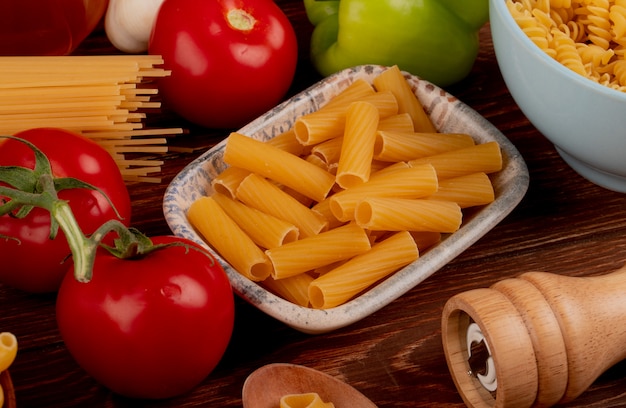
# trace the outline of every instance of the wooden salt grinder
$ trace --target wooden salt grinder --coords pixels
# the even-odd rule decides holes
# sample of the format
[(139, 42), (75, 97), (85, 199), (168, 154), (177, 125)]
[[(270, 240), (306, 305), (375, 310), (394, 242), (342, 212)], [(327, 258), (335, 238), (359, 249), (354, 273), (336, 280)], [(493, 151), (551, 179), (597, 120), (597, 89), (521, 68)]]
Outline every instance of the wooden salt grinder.
[[(455, 295), (444, 306), (442, 317), (442, 340), (447, 363), (458, 391), (468, 407), (547, 407), (573, 400), (586, 390), (603, 372), (626, 357), (626, 267), (606, 275), (593, 277), (569, 277), (540, 272), (532, 272), (498, 282), (489, 288), (472, 290)], [(477, 355), (481, 345), (484, 359), (478, 366), (469, 359)]]

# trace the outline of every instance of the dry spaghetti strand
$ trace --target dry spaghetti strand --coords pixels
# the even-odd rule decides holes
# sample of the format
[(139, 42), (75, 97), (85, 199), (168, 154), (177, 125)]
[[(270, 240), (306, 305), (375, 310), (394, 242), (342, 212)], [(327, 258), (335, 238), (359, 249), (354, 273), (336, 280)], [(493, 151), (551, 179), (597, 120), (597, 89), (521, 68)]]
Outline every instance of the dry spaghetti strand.
[[(153, 79), (170, 75), (170, 71), (158, 67), (164, 62), (160, 56), (148, 55), (104, 55), (100, 56), (52, 56), (0, 57), (0, 134), (12, 134), (35, 127), (58, 127), (80, 133), (94, 140), (110, 152), (127, 181), (160, 182), (159, 177), (152, 174), (160, 172), (163, 161), (137, 156), (160, 154), (168, 152), (167, 136), (184, 133), (182, 128), (146, 129), (143, 122), (148, 111), (160, 108), (160, 101), (153, 99), (159, 94)], [(134, 158), (127, 158), (130, 153)]]

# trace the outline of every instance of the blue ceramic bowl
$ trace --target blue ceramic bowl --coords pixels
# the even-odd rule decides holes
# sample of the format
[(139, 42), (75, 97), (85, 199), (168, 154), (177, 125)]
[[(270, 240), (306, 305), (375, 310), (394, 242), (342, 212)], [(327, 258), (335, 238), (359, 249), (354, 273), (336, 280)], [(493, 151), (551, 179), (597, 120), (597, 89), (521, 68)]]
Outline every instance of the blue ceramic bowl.
[(592, 182), (605, 188), (626, 193), (626, 93), (611, 89), (575, 73), (559, 63), (534, 44), (518, 26), (507, 8), (505, 0), (490, 0), (490, 20), (494, 49), (501, 72), (512, 96), (522, 111), (530, 121), (546, 138), (552, 142), (565, 162), (581, 175)]

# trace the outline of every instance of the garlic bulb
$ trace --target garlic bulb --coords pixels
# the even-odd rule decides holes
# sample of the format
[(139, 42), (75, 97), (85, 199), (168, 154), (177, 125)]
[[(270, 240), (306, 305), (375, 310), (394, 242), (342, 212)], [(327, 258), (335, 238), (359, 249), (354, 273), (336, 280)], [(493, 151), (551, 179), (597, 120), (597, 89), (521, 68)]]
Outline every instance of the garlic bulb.
[(148, 50), (148, 44), (153, 24), (160, 7), (164, 0), (110, 0), (105, 19), (105, 31), (110, 42), (119, 50), (128, 53), (140, 53)]

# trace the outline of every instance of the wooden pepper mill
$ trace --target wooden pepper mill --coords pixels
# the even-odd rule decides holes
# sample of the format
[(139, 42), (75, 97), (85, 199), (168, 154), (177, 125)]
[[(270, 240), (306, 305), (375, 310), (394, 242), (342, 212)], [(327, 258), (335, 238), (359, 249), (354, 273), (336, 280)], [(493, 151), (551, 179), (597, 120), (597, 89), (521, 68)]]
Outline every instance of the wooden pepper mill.
[(603, 372), (626, 357), (626, 267), (607, 275), (592, 277), (569, 277), (540, 272), (532, 272), (498, 282), (489, 288), (472, 290), (453, 296), (444, 307), (442, 317), (442, 340), (448, 366), (458, 391), (468, 407), (547, 407), (573, 400), (586, 390)]

